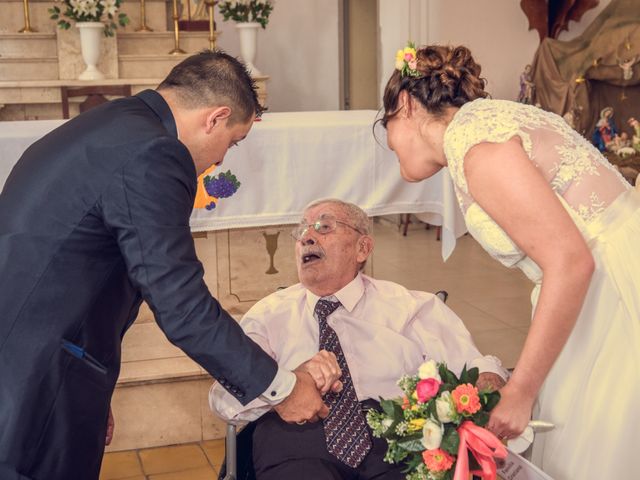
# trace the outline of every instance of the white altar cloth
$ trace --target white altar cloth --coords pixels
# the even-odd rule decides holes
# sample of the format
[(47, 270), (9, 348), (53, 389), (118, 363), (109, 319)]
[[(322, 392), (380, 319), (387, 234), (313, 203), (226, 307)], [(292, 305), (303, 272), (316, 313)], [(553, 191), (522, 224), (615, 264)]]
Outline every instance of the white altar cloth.
[[(387, 148), (384, 129), (377, 127), (375, 137), (372, 128), (376, 115), (373, 110), (349, 111), (266, 113), (254, 126), (246, 139), (229, 151), (223, 164), (214, 171), (213, 175), (230, 170), (242, 185), (232, 197), (220, 199), (215, 210), (195, 209), (191, 218), (192, 231), (204, 231), (296, 223), (307, 203), (320, 198), (333, 197), (352, 202), (360, 206), (371, 216), (414, 212), (421, 219), (442, 227), (442, 256), (446, 259), (454, 249), (456, 239), (466, 232), (463, 218), (457, 203), (448, 172), (443, 171), (423, 182), (411, 184), (401, 178), (395, 154)], [(0, 122), (0, 187), (4, 184), (9, 172), (22, 153), (30, 144), (64, 122), (63, 120)]]

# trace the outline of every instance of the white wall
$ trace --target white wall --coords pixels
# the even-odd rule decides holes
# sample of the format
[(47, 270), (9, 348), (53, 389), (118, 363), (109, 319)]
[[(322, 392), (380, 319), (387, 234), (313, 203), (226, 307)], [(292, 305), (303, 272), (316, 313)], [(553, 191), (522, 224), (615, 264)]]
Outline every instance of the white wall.
[[(257, 55), (254, 63), (263, 74), (271, 76), (267, 86), (267, 103), (270, 111), (293, 111), (338, 110), (340, 105), (339, 10), (339, 0), (276, 0), (266, 29), (259, 32)], [(216, 21), (218, 30), (223, 33), (218, 37), (218, 47), (237, 57), (240, 53), (238, 36), (233, 21), (223, 22), (222, 17), (216, 8)]]
[[(516, 99), (519, 89), (519, 77), (525, 66), (532, 61), (539, 44), (538, 31), (528, 30), (529, 22), (521, 8), (519, 0), (379, 0), (381, 72), (380, 85), (382, 93), (385, 84), (393, 69), (395, 51), (405, 45), (407, 40), (413, 40), (418, 44), (434, 43), (457, 45), (461, 44), (470, 48), (476, 60), (482, 67), (482, 74), (488, 81), (487, 89), (494, 98)], [(569, 29), (560, 35), (560, 40), (568, 40), (580, 34), (611, 0), (600, 0), (600, 4), (585, 14), (580, 22), (570, 22)]]
[(470, 48), (476, 60), (482, 67), (482, 74), (488, 81), (487, 88), (494, 98), (516, 99), (519, 87), (519, 77), (525, 65), (531, 61), (538, 45), (538, 32), (527, 30), (528, 22), (517, 0), (380, 0), (380, 6), (382, 69), (381, 87), (393, 71), (394, 53), (410, 39), (419, 44), (441, 44), (464, 45)]
[[(531, 62), (539, 43), (537, 31), (528, 29), (528, 21), (521, 9), (519, 0), (379, 0), (378, 7), (379, 28), (378, 59), (380, 97), (386, 82), (393, 70), (395, 52), (411, 39), (420, 44), (434, 43), (461, 44), (468, 46), (483, 69), (483, 74), (488, 81), (488, 89), (494, 98), (516, 99), (519, 88), (519, 77), (525, 65)], [(268, 84), (268, 103), (270, 111), (336, 110), (340, 108), (340, 41), (339, 14), (340, 0), (276, 0), (267, 29), (259, 32), (256, 66), (271, 78)], [(232, 54), (239, 55), (239, 41), (233, 22), (224, 22), (216, 9), (217, 26), (222, 33), (218, 40), (218, 45)], [(585, 14), (581, 22), (570, 22), (570, 31), (560, 34), (560, 40), (568, 40), (581, 33), (611, 0), (600, 0), (600, 4)]]
[(476, 60), (482, 67), (482, 75), (488, 80), (487, 89), (494, 98), (516, 99), (519, 89), (519, 77), (525, 66), (532, 61), (539, 42), (537, 30), (528, 31), (528, 21), (517, 0), (438, 0), (429, 2), (428, 21), (428, 38), (430, 43), (461, 44), (470, 48)]

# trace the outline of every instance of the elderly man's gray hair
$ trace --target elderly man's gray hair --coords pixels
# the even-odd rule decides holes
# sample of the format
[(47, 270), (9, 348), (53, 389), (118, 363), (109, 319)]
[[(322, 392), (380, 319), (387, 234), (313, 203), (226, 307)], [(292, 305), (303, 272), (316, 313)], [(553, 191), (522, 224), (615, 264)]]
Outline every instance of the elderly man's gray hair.
[(340, 207), (347, 217), (348, 222), (363, 234), (370, 235), (371, 233), (370, 221), (366, 213), (358, 206), (352, 203), (333, 198), (329, 198), (325, 199), (321, 199), (313, 201), (305, 207), (304, 212), (319, 205), (330, 204)]

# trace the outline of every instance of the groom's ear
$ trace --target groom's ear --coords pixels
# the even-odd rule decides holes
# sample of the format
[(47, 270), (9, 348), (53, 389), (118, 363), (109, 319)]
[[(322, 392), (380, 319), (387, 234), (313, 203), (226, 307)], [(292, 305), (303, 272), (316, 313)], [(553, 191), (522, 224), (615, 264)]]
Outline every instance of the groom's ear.
[(205, 126), (205, 130), (207, 134), (211, 133), (214, 130), (226, 125), (230, 117), (232, 112), (230, 107), (226, 106), (218, 106), (210, 109), (206, 111)]

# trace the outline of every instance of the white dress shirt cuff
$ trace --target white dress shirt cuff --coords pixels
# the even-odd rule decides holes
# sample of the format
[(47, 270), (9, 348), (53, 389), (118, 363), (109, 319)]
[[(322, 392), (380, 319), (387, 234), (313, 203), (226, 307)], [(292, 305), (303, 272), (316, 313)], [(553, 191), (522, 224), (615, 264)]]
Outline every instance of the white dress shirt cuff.
[(469, 368), (477, 367), (480, 373), (485, 373), (489, 372), (494, 373), (498, 375), (507, 381), (509, 377), (509, 373), (506, 369), (502, 367), (502, 362), (496, 357), (491, 355), (487, 355), (475, 359), (470, 362)]
[(274, 406), (282, 402), (285, 398), (289, 396), (295, 386), (296, 380), (296, 375), (291, 371), (279, 368), (272, 382), (259, 398), (270, 406)]

